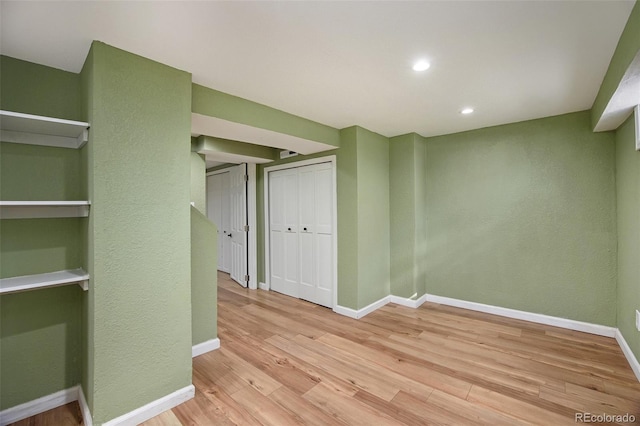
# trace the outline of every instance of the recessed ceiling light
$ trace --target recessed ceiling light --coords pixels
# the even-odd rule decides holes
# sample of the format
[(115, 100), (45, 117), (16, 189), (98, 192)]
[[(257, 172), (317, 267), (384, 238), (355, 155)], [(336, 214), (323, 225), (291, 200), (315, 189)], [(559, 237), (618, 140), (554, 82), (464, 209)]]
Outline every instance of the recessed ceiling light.
[(417, 72), (424, 71), (430, 68), (430, 64), (428, 61), (424, 60), (421, 60), (414, 63), (413, 67), (412, 67), (414, 71), (419, 71)]
[(474, 112), (474, 109), (470, 107), (466, 107), (461, 110), (460, 113), (466, 115), (470, 114)]

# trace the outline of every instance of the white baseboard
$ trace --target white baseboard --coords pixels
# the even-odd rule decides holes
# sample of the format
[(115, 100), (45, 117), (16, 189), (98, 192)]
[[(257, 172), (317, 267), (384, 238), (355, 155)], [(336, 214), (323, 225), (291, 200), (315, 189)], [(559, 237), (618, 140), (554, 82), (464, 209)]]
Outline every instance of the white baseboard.
[(180, 404), (193, 398), (195, 394), (195, 388), (192, 384), (170, 394), (149, 403), (130, 412), (104, 423), (103, 426), (130, 425), (137, 425), (158, 415), (165, 411), (169, 410)]
[(617, 329), (613, 327), (600, 325), (563, 318), (534, 313), (478, 303), (445, 297), (432, 295), (427, 295), (426, 300), (430, 302), (487, 313), (501, 316), (516, 319), (574, 330), (607, 337), (615, 337)]
[(394, 303), (403, 306), (415, 309), (421, 306), (427, 299), (427, 293), (419, 298), (415, 299), (418, 294), (414, 294), (412, 297), (408, 298), (393, 295), (389, 296), (390, 298), (390, 303)]
[(82, 415), (83, 419), (84, 426), (93, 426), (93, 424), (91, 412), (85, 397), (83, 389), (81, 385), (78, 385), (78, 401)]
[(640, 381), (640, 363), (631, 349), (627, 343), (619, 329), (616, 330), (615, 338), (622, 350), (622, 351), (630, 365), (638, 381)]
[(359, 319), (389, 303), (391, 296), (385, 296), (379, 300), (372, 303), (358, 310), (338, 305), (337, 304), (333, 310), (337, 313), (355, 319)]
[(269, 286), (266, 283), (260, 282), (259, 284), (259, 288), (262, 290), (268, 290), (266, 291), (270, 290)]
[(78, 385), (74, 387), (62, 390), (46, 396), (3, 410), (0, 414), (0, 425), (4, 426), (58, 407), (77, 400), (78, 398)]
[(192, 346), (192, 357), (196, 357), (203, 354), (220, 348), (220, 342), (219, 338), (215, 338)]

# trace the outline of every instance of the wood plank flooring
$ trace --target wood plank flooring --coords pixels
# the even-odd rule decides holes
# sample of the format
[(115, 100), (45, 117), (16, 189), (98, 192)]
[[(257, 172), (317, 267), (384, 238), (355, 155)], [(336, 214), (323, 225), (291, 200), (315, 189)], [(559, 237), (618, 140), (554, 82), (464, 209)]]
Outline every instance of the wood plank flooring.
[[(357, 321), (335, 314), (329, 309), (272, 292), (246, 290), (231, 281), (227, 274), (219, 274), (218, 311), (220, 349), (193, 359), (193, 382), (196, 387), (196, 398), (146, 422), (146, 426), (211, 425), (466, 425), (479, 424), (502, 425), (536, 424), (541, 425), (575, 425), (575, 414), (581, 412), (616, 415), (633, 414), (640, 425), (640, 386), (617, 344), (613, 339), (428, 303), (416, 310), (391, 304)], [(68, 422), (51, 423), (44, 414), (16, 424), (21, 425), (77, 425), (77, 415)], [(67, 405), (49, 413), (71, 409)]]

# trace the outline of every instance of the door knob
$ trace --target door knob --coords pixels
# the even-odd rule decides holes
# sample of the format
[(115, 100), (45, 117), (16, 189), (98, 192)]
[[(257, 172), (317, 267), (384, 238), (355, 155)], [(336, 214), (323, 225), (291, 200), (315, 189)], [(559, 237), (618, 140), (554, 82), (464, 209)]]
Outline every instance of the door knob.
[(307, 230), (306, 226), (305, 228), (303, 228), (304, 231), (308, 231)]
[(227, 236), (231, 238), (232, 236), (232, 235), (230, 232)]
[(287, 228), (288, 231), (291, 231), (291, 228)]

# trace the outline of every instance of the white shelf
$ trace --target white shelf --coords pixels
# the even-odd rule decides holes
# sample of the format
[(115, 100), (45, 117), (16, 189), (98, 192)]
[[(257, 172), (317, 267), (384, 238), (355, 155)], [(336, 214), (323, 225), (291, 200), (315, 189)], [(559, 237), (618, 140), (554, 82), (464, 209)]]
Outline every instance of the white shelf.
[(76, 269), (74, 270), (66, 270), (49, 273), (39, 274), (0, 279), (0, 294), (5, 294), (18, 292), (74, 284), (79, 284), (85, 291), (88, 290), (88, 285), (89, 275), (82, 269)]
[(34, 115), (0, 110), (0, 141), (7, 142), (79, 149), (88, 141), (88, 133), (89, 123)]
[(89, 213), (90, 201), (0, 201), (0, 219), (15, 219), (38, 218), (52, 218), (75, 217), (87, 217)]

